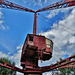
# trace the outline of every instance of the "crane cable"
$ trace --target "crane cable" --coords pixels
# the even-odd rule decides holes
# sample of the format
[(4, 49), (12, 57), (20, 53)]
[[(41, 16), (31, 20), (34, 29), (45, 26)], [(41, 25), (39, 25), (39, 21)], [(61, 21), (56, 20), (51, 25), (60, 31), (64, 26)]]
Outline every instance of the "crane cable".
[[(62, 24), (59, 25), (61, 25), (75, 32), (75, 30), (69, 27)], [(43, 18), (48, 20), (48, 18), (45, 17)], [(45, 21), (49, 24), (50, 24), (52, 23)], [(45, 22), (42, 18), (40, 19), (43, 20)], [(57, 21), (56, 23), (58, 23)], [(64, 31), (66, 31), (65, 29)], [(43, 16), (42, 15), (42, 17), (43, 17)], [(59, 19), (60, 19), (60, 18), (59, 17)], [(67, 32), (68, 32), (68, 31), (67, 30)], [(71, 32), (70, 31), (70, 33), (71, 33)], [(72, 32), (72, 34), (73, 34), (73, 33)]]
[[(60, 25), (62, 25), (69, 29), (72, 29), (70, 30), (75, 31), (75, 29), (73, 29), (69, 27), (62, 24)], [(39, 16), (41, 16), (45, 19), (50, 20), (48, 18), (42, 15)], [(59, 18), (57, 17), (57, 19), (61, 19)], [(57, 21), (56, 23), (58, 23)], [(49, 23), (49, 22), (48, 21), (48, 23)]]

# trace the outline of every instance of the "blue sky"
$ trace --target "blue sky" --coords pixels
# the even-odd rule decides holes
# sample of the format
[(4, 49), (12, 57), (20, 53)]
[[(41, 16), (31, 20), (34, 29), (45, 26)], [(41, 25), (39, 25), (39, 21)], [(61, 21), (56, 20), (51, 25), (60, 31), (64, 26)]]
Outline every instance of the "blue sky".
[[(74, 30), (75, 26), (75, 20), (74, 22), (75, 16), (75, 7), (71, 7), (69, 8), (53, 10), (41, 12), (40, 11), (37, 19), (37, 34), (39, 34), (43, 35), (52, 40), (53, 40), (54, 43), (53, 56), (51, 60), (41, 63), (39, 61), (39, 64), (40, 66), (49, 65), (56, 62), (61, 56), (63, 59), (68, 57), (73, 54), (75, 54), (75, 28)], [(34, 14), (30, 12), (14, 10), (10, 9), (6, 9), (2, 8), (0, 10), (0, 55), (1, 55), (0, 57), (7, 57), (12, 60), (16, 62), (16, 66), (19, 67), (20, 67), (20, 58), (22, 46), (25, 40), (26, 36), (28, 33), (31, 34), (33, 33), (33, 26), (34, 18)], [(21, 5), (30, 9), (36, 10), (51, 4), (56, 2), (57, 1), (61, 1), (59, 0), (8, 0), (8, 1)], [(48, 73), (50, 72), (46, 73), (44, 74), (46, 75), (50, 74)], [(20, 74), (21, 73), (17, 74), (20, 75)]]
[[(2, 23), (4, 27), (4, 28), (5, 29), (1, 28), (0, 33), (1, 37), (0, 38), (2, 42), (1, 44), (7, 44), (5, 45), (1, 45), (1, 51), (8, 53), (11, 51), (11, 54), (14, 54), (16, 51), (17, 53), (16, 46), (21, 45), (22, 45), (24, 41), (27, 34), (29, 33), (33, 33), (33, 28), (34, 14), (30, 12), (21, 11), (8, 9), (1, 9), (2, 15), (1, 21), (2, 19), (3, 21), (3, 23)], [(19, 4), (29, 8), (35, 10), (39, 9), (45, 6), (51, 4), (47, 1), (45, 4), (45, 0), (40, 1), (42, 0), (37, 1), (39, 0), (34, 1), (36, 0), (34, 0), (30, 2), (30, 0), (26, 1), (27, 0), (20, 0), (14, 1), (16, 0), (11, 0), (12, 1), (11, 2)], [(47, 15), (50, 13), (48, 12), (43, 12), (38, 14), (41, 14), (39, 15), (38, 15), (38, 19), (37, 19), (38, 21), (37, 26), (38, 24), (37, 29), (38, 27), (37, 32), (41, 33), (39, 32), (43, 31), (47, 31), (50, 27), (51, 28), (52, 25), (54, 21), (53, 22), (53, 19), (51, 23), (46, 17), (46, 19), (44, 18), (40, 16), (42, 14), (42, 16), (45, 16), (45, 14)], [(47, 20), (47, 22), (43, 22), (46, 20)], [(24, 1), (27, 3), (22, 2)], [(39, 2), (39, 4), (36, 3)], [(11, 1), (9, 0), (7, 0), (9, 1)], [(42, 18), (42, 20), (40, 19)], [(36, 4), (33, 4), (34, 3)]]

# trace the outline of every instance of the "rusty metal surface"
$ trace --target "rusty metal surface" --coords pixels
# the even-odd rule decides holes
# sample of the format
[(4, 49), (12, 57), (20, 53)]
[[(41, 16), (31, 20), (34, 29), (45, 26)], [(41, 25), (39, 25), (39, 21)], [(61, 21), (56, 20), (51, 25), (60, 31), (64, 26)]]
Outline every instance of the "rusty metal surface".
[[(47, 60), (47, 59), (50, 55), (51, 58), (52, 52), (51, 54), (50, 48), (46, 48), (46, 38), (41, 36), (35, 36), (35, 39), (33, 39), (33, 42), (29, 42), (28, 34), (26, 40), (28, 41), (25, 41), (22, 51), (22, 53), (21, 60), (22, 58), (26, 58), (27, 59), (23, 59), (25, 60), (21, 62), (24, 68), (27, 67), (28, 69), (32, 69), (30, 70), (26, 70), (20, 69), (16, 67), (1, 61), (0, 62), (0, 66), (2, 66), (10, 69), (24, 73), (40, 73), (48, 71), (52, 71), (54, 69), (58, 68), (69, 67), (68, 64), (70, 64), (75, 63), (75, 60), (71, 60), (71, 58), (75, 57), (75, 55), (72, 56), (66, 59), (55, 64), (51, 66), (42, 67), (41, 69), (39, 68), (38, 67), (38, 57), (41, 57), (41, 60)], [(18, 10), (31, 12), (35, 13), (34, 16), (34, 22), (33, 31), (33, 35), (36, 35), (37, 25), (37, 12), (39, 12), (44, 11), (57, 9), (62, 8), (73, 6), (75, 5), (75, 0), (66, 0), (55, 3), (43, 8), (36, 11), (32, 10), (16, 4), (5, 0), (6, 1), (0, 0), (0, 7), (10, 9)], [(48, 57), (46, 58), (42, 56), (46, 55), (45, 56), (47, 55)], [(37, 52), (36, 47), (38, 47), (38, 51)], [(29, 51), (26, 51), (26, 55), (25, 53), (25, 49)], [(49, 49), (45, 51), (44, 52), (45, 49)], [(63, 64), (64, 61), (68, 61), (64, 63)], [(71, 68), (73, 65), (70, 65)], [(36, 55), (38, 52), (38, 56)], [(36, 65), (36, 69), (35, 67)], [(75, 64), (74, 65), (75, 67)]]
[[(42, 67), (37, 69), (36, 71), (36, 69), (32, 70), (26, 70), (20, 69), (5, 62), (1, 61), (0, 62), (0, 66), (6, 67), (6, 68), (10, 69), (23, 73), (41, 73), (49, 71), (53, 71), (51, 70), (59, 68), (62, 68), (66, 67), (64, 68), (70, 67), (74, 67), (75, 68), (75, 55), (72, 55), (72, 56), (66, 59), (65, 59), (67, 62), (60, 64), (60, 63), (64, 61), (64, 60), (61, 61), (51, 66)], [(70, 66), (68, 65), (71, 64)], [(72, 59), (73, 57), (74, 59)], [(73, 60), (70, 60), (71, 59)]]
[[(0, 7), (5, 8), (18, 10), (25, 11), (27, 11), (35, 13), (48, 10), (52, 10), (56, 9), (63, 8), (71, 6), (74, 6), (75, 4), (75, 0), (66, 0), (60, 1), (45, 7), (41, 9), (35, 11), (24, 7), (11, 2), (4, 0), (5, 1), (1, 0), (0, 1)], [(37, 33), (34, 31), (33, 33), (35, 34)], [(37, 18), (36, 14), (35, 17)], [(36, 23), (35, 21), (34, 24)], [(34, 28), (36, 29), (35, 26)], [(34, 30), (34, 29), (33, 28), (33, 30)], [(35, 33), (34, 33), (34, 32), (35, 32)]]
[(11, 65), (7, 63), (0, 60), (0, 66), (5, 67), (9, 69), (10, 69), (23, 73), (42, 73), (42, 71), (38, 70), (31, 70), (33, 71), (29, 70), (24, 70), (17, 67)]
[(34, 41), (34, 46), (37, 46), (39, 51), (40, 50), (46, 49), (46, 43), (45, 42), (46, 38), (43, 36), (42, 36), (36, 35), (38, 36), (34, 36), (34, 40), (33, 43)]
[[(22, 49), (22, 55), (21, 58), (23, 60), (23, 58), (26, 58), (26, 56), (30, 56), (30, 57), (33, 57), (34, 56), (34, 57), (38, 57), (38, 59), (37, 60), (39, 60), (40, 59), (45, 61), (45, 60), (49, 60), (52, 57), (52, 52), (50, 51), (51, 45), (50, 48), (47, 48), (46, 44), (47, 45), (46, 40), (47, 38), (45, 38), (45, 36), (35, 35), (34, 34), (28, 34)], [(29, 39), (31, 38), (30, 36), (32, 36), (33, 38), (32, 41), (30, 40)], [(51, 40), (48, 39), (53, 44), (53, 42)], [(36, 52), (37, 52), (38, 55), (36, 55)], [(52, 45), (52, 46), (54, 46)], [(47, 49), (49, 49), (47, 50)], [(35, 52), (35, 51), (37, 51)], [(53, 50), (53, 49), (52, 49)], [(24, 62), (24, 61), (23, 61)]]
[(0, 1), (0, 7), (4, 8), (17, 10), (26, 11), (33, 12), (34, 14), (35, 11), (24, 7), (14, 3), (4, 0), (5, 1), (1, 0)]
[(0, 0), (0, 2), (4, 2), (1, 0)]
[(37, 25), (37, 15), (35, 11), (34, 17), (34, 21), (33, 30), (33, 34), (36, 35)]
[(75, 1), (75, 0), (65, 0), (65, 2), (68, 2)]
[(71, 2), (73, 3), (69, 3), (68, 7), (71, 7), (69, 6), (75, 5), (75, 2)]
[(75, 0), (72, 0), (68, 1), (64, 2), (66, 1), (60, 1), (50, 5), (36, 11), (37, 12), (45, 11), (49, 10), (53, 10), (57, 9), (64, 8), (71, 6), (74, 6), (75, 4)]
[[(74, 55), (70, 56), (70, 57), (59, 62), (50, 66), (42, 67), (42, 71), (44, 72), (51, 71), (54, 69), (61, 68), (70, 67), (74, 67), (75, 68), (75, 55)], [(68, 65), (71, 64), (70, 66)], [(73, 57), (74, 59), (72, 59)], [(70, 60), (71, 59), (73, 60)], [(67, 62), (64, 62), (65, 61)], [(72, 66), (72, 64), (73, 64), (73, 65)]]

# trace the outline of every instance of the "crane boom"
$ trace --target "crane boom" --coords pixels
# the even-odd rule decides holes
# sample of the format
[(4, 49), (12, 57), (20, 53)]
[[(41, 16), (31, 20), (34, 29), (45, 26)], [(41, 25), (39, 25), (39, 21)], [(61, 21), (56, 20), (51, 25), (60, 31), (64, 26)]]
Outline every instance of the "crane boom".
[(70, 57), (59, 62), (57, 62), (57, 63), (47, 67), (46, 65), (46, 67), (42, 67), (42, 71), (44, 72), (51, 71), (58, 68), (59, 70), (59, 68), (63, 69), (61, 68), (66, 68), (70, 67), (71, 68), (75, 68), (75, 55), (74, 55), (70, 56)]
[[(34, 16), (34, 23), (33, 30), (33, 34), (36, 35), (37, 21), (37, 13), (43, 11), (52, 10), (62, 8), (73, 6), (75, 5), (75, 0), (66, 0), (55, 3), (41, 9), (35, 11), (24, 7), (11, 2), (4, 0), (0, 0), (0, 7), (5, 8), (17, 10), (26, 11), (35, 13)], [(68, 61), (64, 63), (63, 64), (64, 60), (53, 65), (46, 67), (48, 66), (44, 67), (41, 67), (41, 69), (39, 68), (36, 70), (23, 70), (11, 65), (6, 63), (2, 61), (0, 61), (0, 66), (2, 66), (10, 69), (24, 73), (42, 73), (48, 71), (52, 71), (54, 69), (66, 67), (68, 67), (70, 66), (66, 66), (69, 64), (73, 63), (74, 61), (74, 65), (73, 66), (71, 65), (70, 67), (73, 67), (74, 66), (75, 69), (75, 60), (74, 58), (74, 60), (69, 60), (74, 57), (75, 58), (75, 56), (75, 55), (72, 56), (66, 59), (64, 59)], [(36, 56), (36, 58), (37, 58), (37, 57)], [(39, 69), (39, 70), (38, 71), (38, 69)]]
[(39, 12), (44, 11), (57, 9), (62, 8), (71, 7), (69, 6), (74, 6), (75, 4), (75, 0), (67, 0), (63, 1), (60, 1), (50, 5), (38, 10), (35, 12)]
[(33, 33), (35, 35), (36, 35), (37, 23), (37, 18), (36, 20), (37, 16), (37, 12), (39, 12), (44, 11), (57, 9), (62, 8), (73, 6), (75, 5), (75, 0), (70, 0), (60, 1), (56, 3), (50, 5), (41, 9), (35, 11), (24, 7), (11, 2), (4, 0), (0, 0), (0, 7), (5, 8), (17, 10), (26, 11), (35, 13), (34, 20)]
[(23, 73), (29, 73), (33, 72), (36, 73), (37, 72), (38, 73), (43, 71), (37, 71), (39, 70), (33, 71), (29, 70), (29, 71), (21, 69), (12, 65), (7, 63), (0, 60), (0, 66), (10, 69), (16, 71)]
[[(36, 12), (39, 12), (44, 11), (57, 9), (62, 8), (73, 6), (75, 5), (75, 0), (63, 0), (58, 2), (57, 2), (48, 6), (38, 10), (36, 10)], [(14, 3), (4, 0), (0, 0), (0, 7), (5, 8), (18, 10), (25, 11), (34, 12), (35, 14), (35, 11), (27, 8), (24, 7)]]
[(36, 12), (32, 10), (19, 5), (5, 0), (3, 1), (4, 0), (0, 0), (0, 7), (3, 8), (13, 9), (18, 10), (25, 11), (34, 12)]
[[(70, 57), (59, 62), (50, 66), (42, 67), (41, 68), (38, 72), (38, 70), (32, 70), (34, 71), (29, 70), (25, 70), (25, 71), (21, 69), (11, 65), (7, 63), (0, 60), (0, 66), (6, 67), (6, 68), (10, 69), (23, 73), (33, 73), (31, 72), (37, 73), (35, 72), (39, 73), (42, 72), (43, 73), (44, 72), (51, 71), (58, 68), (65, 68), (71, 67), (75, 68), (75, 55), (74, 55), (70, 56)], [(65, 61), (67, 62), (64, 62)], [(58, 70), (59, 70), (60, 69), (58, 69)]]

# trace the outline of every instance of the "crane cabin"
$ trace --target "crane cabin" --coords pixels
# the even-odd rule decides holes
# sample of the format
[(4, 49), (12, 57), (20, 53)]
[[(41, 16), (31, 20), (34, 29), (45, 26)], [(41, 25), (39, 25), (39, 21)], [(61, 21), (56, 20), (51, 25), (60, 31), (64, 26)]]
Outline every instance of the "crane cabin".
[[(38, 60), (43, 60), (44, 61), (49, 60), (52, 56), (53, 48), (53, 44), (52, 40), (49, 39), (44, 36), (31, 34), (28, 34), (25, 41), (22, 49), (21, 62), (21, 66), (24, 68), (30, 68), (33, 66), (38, 66)], [(34, 63), (34, 61), (35, 61), (35, 62)], [(30, 66), (31, 66), (31, 67), (30, 67)]]
[[(41, 68), (41, 67), (39, 68), (38, 64), (38, 60), (42, 60), (44, 61), (49, 60), (52, 56), (53, 48), (53, 44), (52, 40), (49, 39), (44, 36), (38, 35), (36, 35), (37, 25), (37, 13), (40, 12), (49, 10), (53, 10), (61, 8), (67, 8), (65, 7), (75, 6), (75, 0), (63, 0), (47, 6), (38, 10), (35, 11), (19, 5), (6, 0), (0, 0), (0, 7), (3, 8), (18, 10), (22, 11), (26, 11), (34, 13), (34, 23), (33, 30), (33, 34), (28, 34), (24, 43), (22, 50), (21, 61), (21, 65), (23, 68), (24, 69), (20, 69), (11, 65), (1, 61), (0, 67), (1, 66), (6, 67), (13, 70), (21, 72), (25, 73), (23, 74), (26, 75), (34, 75), (32, 74), (38, 75), (42, 75), (42, 72), (50, 71), (54, 69), (59, 68), (62, 66), (63, 66), (63, 61), (59, 63), (58, 61), (58, 63), (53, 65), (54, 66), (50, 66), (46, 67), (48, 66)], [(67, 61), (72, 60), (74, 59), (72, 57), (68, 59), (66, 59)], [(73, 60), (72, 62), (74, 62)]]
[[(32, 58), (36, 59), (37, 58), (39, 60), (44, 60), (42, 61), (49, 60), (52, 56), (53, 48), (53, 44), (52, 40), (49, 39), (44, 36), (31, 34), (28, 34), (25, 41), (22, 49), (21, 62), (22, 62), (21, 65), (25, 63), (26, 63), (26, 61), (28, 58)], [(30, 65), (31, 64), (29, 64), (29, 65)], [(28, 63), (27, 63), (27, 64), (28, 64)]]

